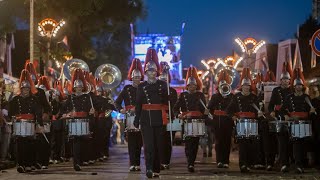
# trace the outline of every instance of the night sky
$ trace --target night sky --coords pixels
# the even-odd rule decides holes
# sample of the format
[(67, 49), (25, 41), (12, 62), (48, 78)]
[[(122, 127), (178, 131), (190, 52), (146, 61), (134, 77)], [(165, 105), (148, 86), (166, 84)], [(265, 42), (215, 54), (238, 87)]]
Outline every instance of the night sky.
[(243, 38), (252, 37), (258, 40), (264, 40), (268, 43), (276, 43), (282, 40), (294, 37), (298, 24), (302, 24), (311, 13), (312, 9), (312, 0), (145, 0), (148, 11), (148, 15), (146, 19), (137, 22), (137, 33), (158, 33), (172, 35), (180, 35), (182, 21), (187, 23), (184, 31), (181, 50), (183, 66), (188, 66), (192, 64), (201, 68), (205, 68), (200, 64), (200, 60), (212, 57), (217, 58), (223, 58), (232, 53), (232, 48), (240, 53), (240, 49), (233, 40), (237, 37)]

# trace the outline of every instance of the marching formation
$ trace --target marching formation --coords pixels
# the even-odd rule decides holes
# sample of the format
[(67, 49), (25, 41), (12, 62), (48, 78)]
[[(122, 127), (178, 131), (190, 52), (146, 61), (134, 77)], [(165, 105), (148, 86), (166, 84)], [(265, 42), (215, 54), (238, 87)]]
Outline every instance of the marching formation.
[(80, 171), (81, 167), (108, 159), (109, 155), (109, 143), (112, 121), (111, 112), (115, 110), (125, 115), (126, 134), (128, 143), (129, 165), (129, 171), (140, 171), (140, 157), (143, 146), (147, 178), (159, 177), (161, 170), (170, 169), (173, 140), (177, 131), (182, 133), (185, 147), (186, 163), (187, 170), (191, 173), (195, 171), (195, 162), (199, 145), (199, 139), (207, 133), (207, 126), (214, 132), (217, 168), (229, 168), (229, 157), (233, 138), (239, 145), (239, 167), (241, 172), (245, 173), (255, 169), (277, 170), (276, 165), (280, 165), (279, 170), (284, 173), (289, 171), (292, 164), (296, 173), (303, 173), (305, 167), (309, 165), (307, 152), (314, 152), (314, 165), (320, 166), (320, 125), (319, 121), (320, 107), (319, 86), (310, 84), (309, 91), (310, 96), (306, 94), (306, 83), (299, 67), (292, 71), (288, 63), (284, 63), (280, 86), (273, 89), (268, 105), (260, 85), (276, 83), (272, 72), (268, 71), (264, 79), (260, 73), (253, 79), (249, 68), (243, 68), (239, 85), (237, 90), (231, 90), (232, 78), (226, 70), (219, 71), (216, 93), (207, 101), (202, 91), (202, 83), (195, 67), (189, 67), (186, 76), (186, 82), (185, 91), (179, 94), (174, 88), (170, 87), (170, 76), (168, 63), (158, 62), (157, 52), (150, 47), (147, 52), (144, 69), (139, 59), (133, 59), (128, 74), (128, 80), (133, 83), (125, 86), (114, 102), (107, 95), (107, 90), (103, 88), (101, 80), (90, 73), (78, 68), (74, 70), (71, 80), (64, 83), (56, 81), (51, 89), (45, 76), (38, 78), (32, 63), (26, 63), (25, 69), (21, 73), (19, 84), (19, 93), (8, 102), (0, 102), (8, 105), (8, 118), (6, 123), (12, 124), (15, 148), (14, 153), (19, 173), (29, 172), (36, 169), (47, 169), (50, 162), (73, 159), (73, 166), (76, 171)]

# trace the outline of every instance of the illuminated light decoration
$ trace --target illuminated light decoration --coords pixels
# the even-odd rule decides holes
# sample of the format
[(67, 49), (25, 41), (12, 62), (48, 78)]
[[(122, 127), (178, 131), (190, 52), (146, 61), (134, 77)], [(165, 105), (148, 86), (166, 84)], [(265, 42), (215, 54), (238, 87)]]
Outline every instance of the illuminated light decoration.
[(254, 38), (250, 38), (250, 37), (246, 39), (245, 38), (244, 43), (245, 45), (252, 44), (255, 46), (257, 43), (257, 42)]
[(243, 59), (243, 57), (240, 57), (235, 64), (234, 67), (236, 69), (238, 65)]
[(203, 78), (207, 76), (209, 73), (209, 71), (206, 71), (202, 76)]
[(55, 37), (62, 26), (63, 27), (65, 25), (65, 21), (63, 20), (62, 19), (59, 23), (55, 21), (56, 20), (49, 18), (47, 18), (38, 23), (38, 30), (40, 34), (40, 36), (47, 36), (48, 38)]
[(253, 47), (253, 53), (256, 53), (262, 46), (266, 44), (265, 41), (261, 40), (263, 41), (261, 41)]
[(243, 41), (239, 38), (236, 38), (235, 41), (240, 47), (243, 53), (246, 52), (247, 52), (247, 50), (246, 46)]
[(59, 61), (55, 61), (57, 68), (61, 68), (61, 63)]
[(225, 67), (228, 66), (222, 61), (224, 60), (222, 60), (218, 61), (214, 66), (214, 69), (217, 69), (220, 64)]
[(208, 69), (210, 69), (210, 67), (206, 62), (205, 60), (201, 60), (201, 63)]
[(232, 61), (234, 61), (234, 58), (232, 56), (228, 56), (225, 58), (225, 62)]
[(216, 60), (212, 59), (211, 59), (206, 62), (209, 66), (209, 64), (213, 64), (216, 63)]

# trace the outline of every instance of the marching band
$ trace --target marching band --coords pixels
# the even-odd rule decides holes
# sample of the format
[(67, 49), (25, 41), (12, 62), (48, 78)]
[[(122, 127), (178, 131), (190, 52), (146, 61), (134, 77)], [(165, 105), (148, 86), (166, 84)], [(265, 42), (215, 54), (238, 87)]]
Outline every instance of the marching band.
[[(112, 121), (111, 112), (116, 110), (125, 116), (126, 135), (128, 143), (129, 165), (129, 171), (141, 171), (140, 162), (142, 148), (144, 152), (146, 168), (146, 177), (151, 178), (160, 176), (160, 170), (169, 169), (172, 162), (172, 147), (176, 132), (181, 131), (185, 149), (187, 169), (190, 173), (195, 172), (195, 161), (198, 153), (199, 139), (205, 135), (207, 126), (211, 127), (214, 133), (217, 168), (229, 168), (231, 144), (233, 137), (239, 145), (239, 168), (242, 173), (248, 173), (251, 169), (263, 168), (268, 171), (277, 169), (275, 163), (280, 165), (279, 171), (285, 173), (289, 171), (292, 164), (297, 173), (303, 173), (305, 168), (308, 163), (307, 152), (314, 151), (314, 163), (315, 167), (320, 167), (320, 103), (319, 88), (317, 84), (310, 84), (307, 95), (307, 84), (299, 67), (292, 70), (286, 61), (283, 65), (280, 83), (278, 87), (273, 88), (269, 105), (264, 104), (264, 100), (262, 85), (275, 82), (274, 74), (269, 70), (264, 78), (259, 73), (254, 81), (249, 68), (243, 68), (238, 89), (231, 90), (232, 79), (226, 70), (219, 71), (216, 93), (207, 102), (202, 90), (202, 83), (198, 75), (196, 67), (189, 67), (186, 76), (185, 91), (178, 95), (176, 90), (170, 86), (169, 65), (163, 62), (159, 64), (156, 51), (150, 47), (147, 52), (144, 69), (139, 59), (133, 59), (128, 73), (128, 80), (133, 83), (125, 86), (114, 102), (106, 96), (108, 90), (104, 87), (101, 79), (79, 68), (75, 68), (69, 79), (64, 82), (56, 81), (51, 89), (47, 76), (38, 77), (32, 63), (26, 63), (25, 68), (21, 73), (19, 84), (19, 93), (8, 102), (7, 115), (11, 121), (12, 125), (15, 147), (13, 152), (17, 165), (17, 171), (21, 173), (30, 172), (36, 169), (47, 169), (50, 163), (57, 163), (73, 157), (73, 168), (77, 171), (81, 171), (81, 166), (92, 164), (96, 161), (106, 161), (109, 156), (109, 143)], [(1, 101), (2, 109), (6, 103)]]

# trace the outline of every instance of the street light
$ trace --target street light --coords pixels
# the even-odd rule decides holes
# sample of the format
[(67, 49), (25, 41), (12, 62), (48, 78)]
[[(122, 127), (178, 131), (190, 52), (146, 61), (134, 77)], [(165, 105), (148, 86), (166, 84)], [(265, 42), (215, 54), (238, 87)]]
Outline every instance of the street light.
[[(47, 61), (49, 64), (50, 60), (50, 45), (52, 37), (56, 37), (57, 34), (60, 29), (65, 25), (65, 21), (63, 20), (62, 20), (59, 22), (58, 22), (51, 18), (45, 18), (47, 19), (43, 19), (42, 21), (38, 23), (38, 30), (40, 34), (40, 36), (49, 38), (48, 39), (47, 42)], [(44, 70), (44, 75), (46, 75), (46, 70)]]

